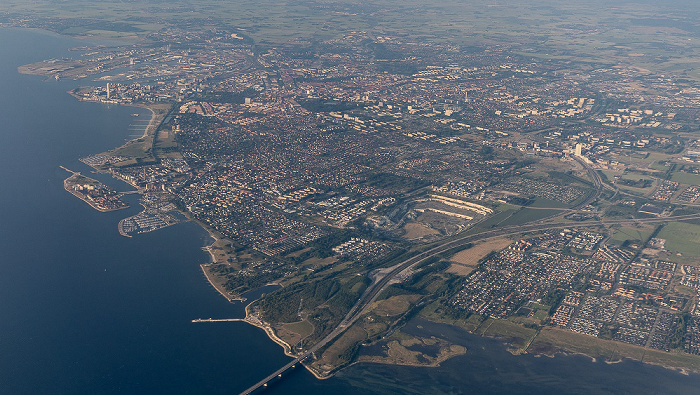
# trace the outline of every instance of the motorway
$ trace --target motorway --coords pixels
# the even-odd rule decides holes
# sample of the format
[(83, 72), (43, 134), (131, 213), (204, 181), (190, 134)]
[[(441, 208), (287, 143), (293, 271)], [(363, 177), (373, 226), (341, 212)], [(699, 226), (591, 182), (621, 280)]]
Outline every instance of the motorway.
[[(694, 214), (671, 217), (643, 218), (644, 219), (596, 220), (583, 221), (575, 223), (542, 223), (546, 220), (564, 215), (566, 212), (541, 219), (533, 223), (511, 226), (488, 230), (448, 241), (416, 255), (396, 265), (381, 278), (377, 278), (366, 290), (333, 331), (312, 347), (295, 359), (241, 393), (241, 395), (247, 395), (267, 385), (272, 379), (281, 378), (283, 373), (305, 360), (314, 353), (334, 340), (353, 324), (367, 311), (370, 306), (390, 284), (391, 280), (403, 271), (451, 249), (465, 246), (471, 243), (479, 242), (498, 237), (537, 232), (554, 229), (592, 227), (604, 225), (651, 223), (700, 219), (700, 214)], [(582, 159), (574, 157), (588, 172), (595, 188), (586, 199), (570, 210), (574, 210), (589, 204), (599, 196), (605, 186), (597, 172), (588, 166)]]
[(333, 331), (319, 342), (298, 357), (265, 378), (241, 393), (241, 395), (247, 395), (262, 387), (266, 386), (268, 382), (282, 375), (286, 371), (303, 361), (314, 353), (334, 340), (363, 315), (369, 307), (390, 284), (391, 280), (401, 272), (453, 248), (463, 247), (469, 244), (499, 237), (537, 232), (554, 229), (592, 227), (604, 225), (651, 223), (700, 219), (700, 213), (680, 216), (637, 219), (626, 219), (602, 221), (600, 220), (582, 221), (578, 223), (540, 223), (511, 226), (482, 232), (452, 240), (416, 255), (396, 265), (384, 277), (376, 279), (365, 291), (356, 303)]

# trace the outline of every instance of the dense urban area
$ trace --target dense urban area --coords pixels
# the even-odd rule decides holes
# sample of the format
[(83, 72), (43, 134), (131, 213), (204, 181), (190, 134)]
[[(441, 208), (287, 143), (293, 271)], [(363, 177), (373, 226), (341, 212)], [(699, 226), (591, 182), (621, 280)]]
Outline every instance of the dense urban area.
[[(201, 26), (168, 26), (149, 33), (138, 43), (76, 47), (72, 59), (52, 59), (20, 67), (21, 72), (53, 79), (80, 79), (83, 86), (69, 93), (80, 100), (151, 108), (154, 117), (143, 136), (113, 150), (80, 159), (97, 171), (106, 172), (136, 188), (145, 211), (118, 224), (120, 233), (128, 237), (180, 223), (185, 216), (207, 228), (216, 240), (209, 248), (213, 262), (201, 266), (213, 286), (230, 300), (270, 283), (282, 286), (248, 306), (248, 321), (262, 327), (292, 355), (301, 356), (316, 375), (322, 378), (355, 361), (432, 365), (464, 351), (439, 340), (439, 354), (422, 353), (428, 343), (409, 343), (399, 329), (412, 316), (458, 325), (474, 333), (507, 339), (512, 351), (551, 354), (561, 350), (614, 360), (627, 357), (676, 368), (700, 371), (700, 220), (700, 88), (692, 75), (629, 63), (538, 56), (503, 42), (468, 45), (359, 30), (344, 32), (328, 39), (260, 43), (243, 29), (213, 23)], [(116, 192), (90, 183), (72, 182), (66, 189), (107, 209), (121, 208)], [(56, 21), (6, 17), (4, 24), (51, 28)]]

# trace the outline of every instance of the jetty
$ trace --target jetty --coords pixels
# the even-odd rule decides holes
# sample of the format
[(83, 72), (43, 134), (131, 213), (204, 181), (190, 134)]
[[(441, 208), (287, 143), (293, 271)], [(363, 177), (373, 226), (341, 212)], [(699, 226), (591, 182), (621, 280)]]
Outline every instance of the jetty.
[(242, 322), (246, 320), (238, 318), (219, 319), (209, 318), (205, 319), (201, 318), (197, 318), (192, 320), (193, 323), (212, 322)]

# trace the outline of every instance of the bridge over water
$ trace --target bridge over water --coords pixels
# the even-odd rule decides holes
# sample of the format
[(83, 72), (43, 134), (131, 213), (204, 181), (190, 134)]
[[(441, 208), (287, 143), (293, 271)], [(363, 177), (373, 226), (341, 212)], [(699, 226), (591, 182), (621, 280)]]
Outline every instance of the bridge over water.
[[(408, 268), (453, 248), (461, 247), (467, 244), (492, 238), (570, 227), (587, 227), (604, 225), (651, 223), (694, 220), (700, 218), (700, 214), (691, 214), (659, 218), (619, 219), (603, 221), (599, 220), (582, 221), (576, 224), (567, 223), (545, 222), (545, 221), (565, 214), (560, 213), (529, 223), (489, 230), (445, 241), (444, 243), (409, 258), (393, 267), (391, 271), (371, 284), (336, 328), (327, 336), (306, 352), (241, 393), (241, 395), (248, 395), (265, 386), (272, 380), (278, 377), (281, 378), (283, 373), (305, 360), (315, 352), (332, 341), (341, 334), (359, 318), (368, 306), (378, 298), (382, 291), (390, 285), (390, 280), (400, 273)], [(589, 170), (595, 189), (582, 203), (570, 210), (574, 210), (589, 203), (599, 195), (604, 186), (596, 172), (583, 165)]]

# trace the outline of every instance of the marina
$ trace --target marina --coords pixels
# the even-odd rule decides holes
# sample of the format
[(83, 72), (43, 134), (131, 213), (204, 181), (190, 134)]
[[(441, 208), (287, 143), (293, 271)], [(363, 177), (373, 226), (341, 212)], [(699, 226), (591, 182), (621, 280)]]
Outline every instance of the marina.
[(173, 215), (161, 210), (144, 206), (144, 210), (136, 215), (122, 219), (118, 224), (119, 233), (123, 236), (127, 237), (131, 237), (136, 234), (146, 233), (165, 228), (182, 222)]

